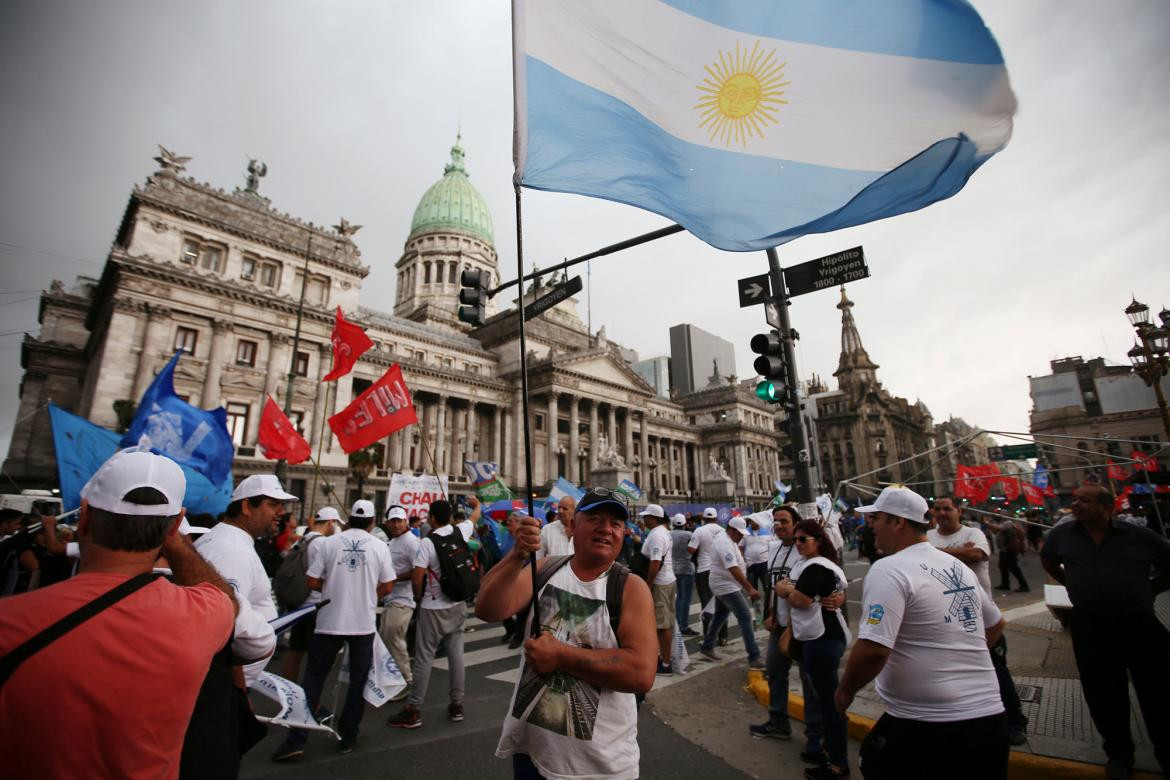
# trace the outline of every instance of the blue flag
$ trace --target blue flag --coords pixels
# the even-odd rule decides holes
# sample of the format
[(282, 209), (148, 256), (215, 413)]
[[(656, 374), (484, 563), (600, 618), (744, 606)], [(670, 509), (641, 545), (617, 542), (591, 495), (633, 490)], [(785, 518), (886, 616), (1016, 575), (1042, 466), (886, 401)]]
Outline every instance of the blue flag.
[[(119, 435), (51, 404), (49, 408), (62, 501), (66, 510), (73, 510), (80, 506), (80, 490), (104, 462), (119, 449)], [(189, 515), (202, 514), (217, 515), (225, 510), (230, 500), (232, 481), (230, 472), (219, 485), (213, 484), (204, 476), (187, 465), (179, 464), (186, 478), (186, 494), (183, 502)]]
[(121, 441), (121, 447), (136, 446), (143, 435), (149, 438), (152, 451), (162, 454), (203, 475), (211, 485), (219, 485), (230, 478), (234, 447), (231, 436), (226, 426), (226, 411), (222, 407), (209, 411), (200, 409), (182, 400), (174, 393), (173, 376), (174, 368), (183, 352), (179, 350), (157, 376), (142, 396), (133, 422)]
[(1049, 475), (1048, 471), (1044, 465), (1037, 463), (1034, 470), (1033, 479), (1033, 485), (1042, 490), (1047, 490), (1049, 487)]
[(999, 47), (977, 12), (965, 0), (905, 0), (895, 3), (848, 0), (668, 0), (575, 0), (514, 0), (515, 181), (524, 187), (601, 197), (664, 215), (716, 248), (740, 252), (773, 247), (805, 234), (827, 232), (920, 209), (959, 192), (973, 172), (1009, 142), (1016, 102)]

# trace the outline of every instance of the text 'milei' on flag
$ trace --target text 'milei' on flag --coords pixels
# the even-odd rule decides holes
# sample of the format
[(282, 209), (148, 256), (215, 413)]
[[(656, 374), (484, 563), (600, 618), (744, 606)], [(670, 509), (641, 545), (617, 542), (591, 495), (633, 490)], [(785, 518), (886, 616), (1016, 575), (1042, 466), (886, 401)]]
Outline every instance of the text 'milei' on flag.
[(308, 459), (311, 455), (311, 447), (272, 398), (268, 396), (261, 415), (258, 433), (258, 442), (264, 457), (270, 460), (285, 459), (290, 465), (296, 465)]
[(350, 453), (365, 447), (412, 423), (418, 423), (410, 394), (404, 382), (399, 364), (395, 364), (376, 382), (362, 393), (342, 411), (329, 418), (329, 424), (344, 451)]
[(321, 381), (333, 381), (349, 373), (361, 355), (373, 346), (373, 342), (361, 327), (346, 320), (339, 305), (336, 311), (334, 328), (331, 337), (333, 348), (333, 361), (331, 370)]
[(701, 3), (690, 0), (514, 0), (515, 181), (528, 188), (584, 194), (636, 206), (668, 217), (716, 248), (735, 251), (764, 250), (809, 233), (822, 233), (920, 209), (959, 192), (973, 172), (1009, 142), (1016, 102), (998, 44), (970, 3), (953, 0), (905, 0), (896, 4), (845, 1), (741, 0)]

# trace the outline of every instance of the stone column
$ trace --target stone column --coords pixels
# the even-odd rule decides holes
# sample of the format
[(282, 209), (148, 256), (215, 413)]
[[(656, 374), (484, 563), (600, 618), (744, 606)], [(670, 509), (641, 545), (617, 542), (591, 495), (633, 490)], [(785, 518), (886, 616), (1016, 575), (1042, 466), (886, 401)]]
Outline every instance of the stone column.
[(501, 475), (504, 463), (503, 452), (503, 433), (501, 427), (503, 420), (503, 408), (496, 404), (493, 408), (493, 417), (492, 438), (491, 459), (499, 464)]
[(579, 398), (575, 395), (569, 393), (569, 439), (568, 480), (577, 486), (582, 481), (579, 472), (578, 452), (580, 447), (579, 442)]
[(452, 404), (450, 411), (451, 421), (451, 430), (449, 434), (450, 445), (447, 469), (447, 474), (457, 474), (462, 473), (462, 462), (467, 443), (465, 434), (466, 418), (466, 409)]
[(314, 458), (321, 438), (331, 436), (331, 431), (325, 421), (327, 396), (334, 392), (334, 383), (323, 383), (319, 380), (327, 374), (327, 357), (332, 351), (332, 345), (328, 342), (319, 345), (319, 350), (317, 394), (315, 398), (308, 439), (314, 450)]
[(686, 492), (690, 490), (690, 461), (688, 449), (688, 445), (685, 441), (680, 444), (682, 448), (681, 459), (682, 477), (683, 491)]
[[(280, 333), (269, 333), (269, 350), (264, 393), (272, 397), (282, 409), (285, 405), (285, 400), (280, 397), (279, 390), (286, 389), (287, 377), (289, 365), (287, 351), (291, 341), (287, 335)], [(265, 399), (261, 398), (261, 405)]]
[(433, 455), (435, 463), (435, 470), (439, 476), (446, 473), (446, 409), (448, 397), (444, 395), (439, 395), (436, 405), (435, 422), (435, 433), (433, 441), (430, 443), (433, 449)]
[(646, 491), (649, 486), (648, 480), (649, 472), (649, 461), (650, 457), (648, 432), (647, 411), (643, 410), (641, 415), (640, 426), (640, 441), (641, 463), (639, 469), (639, 487)]
[(677, 490), (675, 480), (675, 473), (674, 440), (668, 438), (665, 443), (667, 448), (667, 469), (666, 492), (673, 493)]
[(610, 447), (616, 450), (617, 446), (616, 413), (616, 408), (611, 402), (608, 406), (606, 434), (608, 442)]
[[(486, 447), (482, 453), (479, 446), (479, 431), (480, 423), (478, 413), (478, 407), (474, 400), (469, 403), (469, 408), (467, 414), (467, 435), (465, 453), (465, 460), (472, 460), (477, 461), (482, 460), (486, 452)], [(462, 464), (459, 464), (461, 470), (462, 472)]]
[(599, 426), (598, 415), (598, 404), (595, 399), (591, 399), (590, 404), (590, 415), (589, 426), (590, 444), (588, 460), (591, 478), (594, 469), (596, 469)]
[(558, 394), (550, 389), (547, 401), (546, 429), (548, 441), (546, 463), (546, 474), (549, 481), (553, 481), (559, 475), (557, 466), (558, 430)]
[(741, 490), (746, 491), (748, 487), (747, 472), (747, 455), (745, 446), (741, 443), (733, 446), (733, 452), (735, 461), (734, 466), (733, 476), (736, 482), (736, 493), (739, 494)]
[(632, 418), (633, 410), (627, 407), (624, 411), (624, 424), (623, 450), (622, 454), (626, 462), (627, 466), (631, 466), (633, 454), (633, 433)]
[(136, 403), (154, 379), (154, 362), (159, 355), (166, 350), (167, 336), (170, 330), (169, 323), (172, 313), (169, 307), (152, 304), (147, 304), (147, 318), (144, 328), (142, 345), (133, 388), (133, 399)]
[(514, 453), (512, 468), (512, 489), (519, 491), (526, 486), (525, 465), (525, 449), (523, 409), (523, 400), (521, 390), (517, 389), (511, 417), (512, 419), (510, 429), (512, 437), (512, 446), (510, 451)]
[(233, 329), (233, 325), (230, 321), (222, 320), (214, 320), (212, 324), (213, 336), (207, 364), (207, 369), (201, 395), (200, 406), (206, 409), (211, 409), (221, 405), (221, 381), (222, 371), (227, 359), (227, 344), (229, 336)]

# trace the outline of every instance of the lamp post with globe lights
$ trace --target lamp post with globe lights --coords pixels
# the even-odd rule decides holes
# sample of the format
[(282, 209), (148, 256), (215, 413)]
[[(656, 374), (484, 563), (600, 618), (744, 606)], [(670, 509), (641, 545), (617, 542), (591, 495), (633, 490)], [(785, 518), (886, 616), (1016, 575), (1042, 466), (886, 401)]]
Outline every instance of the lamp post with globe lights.
[(1145, 383), (1153, 388), (1168, 441), (1170, 441), (1170, 413), (1162, 387), (1161, 380), (1170, 370), (1170, 310), (1165, 308), (1157, 315), (1161, 321), (1161, 326), (1150, 322), (1149, 307), (1133, 299), (1130, 305), (1126, 307), (1125, 312), (1136, 332), (1138, 340), (1127, 354), (1133, 365), (1136, 374), (1142, 378)]

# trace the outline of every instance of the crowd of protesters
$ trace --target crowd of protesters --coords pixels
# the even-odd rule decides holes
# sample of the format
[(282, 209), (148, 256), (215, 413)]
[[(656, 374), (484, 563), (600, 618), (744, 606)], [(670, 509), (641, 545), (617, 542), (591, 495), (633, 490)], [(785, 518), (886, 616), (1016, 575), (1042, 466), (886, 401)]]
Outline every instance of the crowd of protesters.
[[(702, 634), (698, 662), (722, 661), (729, 619), (734, 617), (748, 669), (760, 669), (769, 683), (768, 718), (748, 726), (753, 737), (789, 740), (788, 680), (795, 665), (804, 697), (805, 730), (799, 753), (812, 780), (850, 774), (846, 710), (861, 687), (873, 681), (887, 710), (859, 749), (864, 777), (1006, 777), (1008, 746), (1026, 741), (1025, 720), (1007, 664), (1003, 625), (990, 582), (990, 559), (998, 551), (999, 589), (1029, 590), (1018, 559), (1035, 551), (1054, 580), (1068, 583), (1075, 653), (1090, 714), (1105, 740), (1110, 776), (1125, 777), (1133, 763), (1125, 675), (1132, 675), (1157, 758), (1166, 766), (1168, 727), (1157, 705), (1170, 690), (1165, 662), (1170, 640), (1153, 615), (1153, 595), (1168, 582), (1170, 544), (1128, 516), (1113, 517), (1112, 496), (1098, 484), (1077, 489), (1070, 513), (1052, 528), (1034, 511), (1019, 520), (974, 514), (949, 496), (928, 503), (908, 488), (888, 487), (872, 504), (849, 509), (834, 526), (784, 505), (720, 522), (713, 506), (692, 517), (651, 503), (637, 510), (618, 492), (598, 487), (549, 507), (542, 519), (512, 510), (499, 534), (473, 497), (460, 508), (442, 499), (421, 517), (360, 498), (345, 512), (323, 506), (302, 526), (297, 501), (272, 474), (241, 479), (223, 516), (184, 517), (184, 476), (171, 460), (146, 452), (124, 451), (111, 458), (85, 486), (75, 526), (10, 510), (0, 511), (0, 573), (6, 596), (0, 612), (0, 730), (50, 729), (65, 716), (75, 735), (58, 751), (25, 751), (6, 767), (22, 777), (77, 775), (187, 777), (236, 776), (241, 755), (264, 735), (246, 694), (282, 650), (282, 676), (302, 684), (313, 715), (336, 729), (339, 752), (353, 751), (366, 707), (361, 697), (377, 642), (385, 645), (407, 682), (388, 727), (418, 729), (434, 659), (444, 653), (449, 671), (447, 719), (464, 720), (463, 633), (468, 608), (505, 628), (503, 641), (523, 652), (520, 672), (496, 755), (512, 760), (515, 777), (639, 777), (636, 706), (658, 677), (674, 674), (681, 639)], [(844, 556), (850, 549), (869, 562), (856, 641), (848, 621)], [(319, 706), (325, 681), (341, 647), (348, 647), (350, 686), (338, 716)], [(545, 697), (563, 697), (589, 717), (555, 725), (543, 719)], [(308, 733), (291, 729), (272, 760), (293, 761), (303, 755)], [(270, 621), (308, 604), (319, 609), (279, 638)], [(531, 626), (534, 579), (524, 568), (535, 557), (542, 632)], [(585, 603), (601, 603), (607, 619), (580, 625), (578, 612)], [(701, 632), (691, 625), (695, 592), (703, 606)], [(462, 589), (451, 584), (450, 565), (468, 570)], [(68, 660), (83, 650), (88, 662), (83, 675)], [(957, 752), (946, 747), (961, 739), (979, 749)]]

